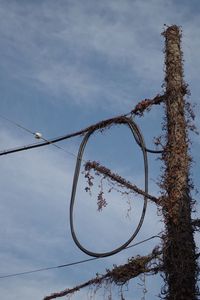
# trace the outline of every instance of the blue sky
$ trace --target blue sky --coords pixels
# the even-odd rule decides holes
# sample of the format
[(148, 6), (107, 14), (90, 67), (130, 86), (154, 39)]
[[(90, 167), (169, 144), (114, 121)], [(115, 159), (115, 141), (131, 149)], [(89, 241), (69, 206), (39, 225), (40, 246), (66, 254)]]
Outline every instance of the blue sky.
[[(165, 24), (169, 25), (174, 24), (181, 25), (183, 30), (183, 42), (185, 77), (191, 91), (190, 101), (197, 104), (195, 109), (197, 127), (199, 127), (199, 84), (200, 62), (199, 58), (200, 42), (199, 38), (200, 32), (200, 1), (128, 0), (103, 1), (81, 0), (69, 1), (65, 0), (23, 1), (1, 0), (0, 5), (0, 96), (0, 114), (32, 130), (41, 132), (46, 139), (78, 130), (103, 119), (130, 111), (141, 99), (154, 97), (158, 93), (162, 93), (162, 85), (164, 77), (164, 57), (163, 53), (164, 41), (161, 35)], [(89, 258), (76, 248), (71, 238), (69, 224), (69, 202), (76, 157), (51, 146), (46, 147), (1, 157), (0, 164), (0, 187), (1, 191), (0, 212), (0, 249), (1, 275), (56, 265)], [(91, 197), (84, 192), (85, 182), (83, 175), (79, 181), (76, 210), (76, 218), (78, 234), (82, 242), (93, 250), (110, 250), (128, 238), (141, 210), (141, 199), (132, 198), (132, 208), (129, 218), (126, 217), (128, 206), (126, 198), (114, 193), (108, 196), (108, 207), (98, 214), (96, 205), (97, 185)], [(5, 279), (0, 281), (0, 297), (5, 300), (22, 299), (39, 299), (52, 292), (76, 285), (93, 277), (97, 272), (102, 273), (113, 264), (125, 263), (130, 256), (148, 254), (159, 241), (155, 240), (125, 251), (112, 257), (64, 269)], [(116, 127), (92, 137), (86, 149), (85, 158), (98, 160), (142, 188), (144, 179), (141, 153), (133, 140), (127, 128)], [(2, 150), (13, 147), (35, 142), (34, 137), (0, 118), (0, 138)], [(153, 137), (161, 133), (163, 112), (163, 107), (154, 107), (151, 112), (141, 119), (135, 118), (143, 133), (148, 146), (153, 147)], [(155, 207), (149, 204), (144, 224), (135, 241), (139, 241), (157, 233), (162, 229), (161, 217), (157, 215)], [(158, 160), (150, 156), (150, 193), (156, 195), (160, 192), (156, 183), (160, 175), (160, 165)], [(195, 185), (199, 189), (199, 136), (192, 135), (192, 154), (195, 161), (192, 172)], [(147, 278), (147, 299), (154, 299), (160, 290), (161, 278), (157, 276), (153, 278)], [(132, 280), (125, 295), (126, 299), (137, 299), (142, 297), (142, 291), (138, 280)], [(81, 139), (77, 138), (58, 144), (76, 156)], [(87, 298), (88, 290), (75, 294), (72, 299)], [(104, 290), (100, 290), (95, 299), (102, 299)]]

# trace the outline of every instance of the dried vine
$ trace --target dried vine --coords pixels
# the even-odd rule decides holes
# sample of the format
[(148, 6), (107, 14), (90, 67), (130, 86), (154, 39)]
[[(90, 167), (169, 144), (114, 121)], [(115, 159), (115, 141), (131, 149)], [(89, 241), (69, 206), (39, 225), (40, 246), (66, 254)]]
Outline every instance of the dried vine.
[(131, 112), (131, 114), (137, 115), (139, 116), (143, 116), (143, 114), (145, 110), (150, 111), (150, 110), (153, 105), (158, 105), (160, 104), (165, 100), (166, 96), (167, 95), (160, 95), (158, 94), (157, 96), (152, 99), (145, 99), (138, 103), (135, 107)]
[(165, 62), (166, 68), (166, 75), (165, 79), (166, 91), (166, 115), (164, 128), (166, 133), (166, 145), (162, 154), (162, 159), (165, 165), (164, 175), (161, 185), (163, 189), (163, 201), (162, 199), (163, 212), (166, 228), (165, 238), (163, 248), (163, 263), (165, 278), (165, 286), (162, 291), (166, 300), (196, 300), (198, 291), (196, 286), (197, 278), (197, 268), (195, 252), (195, 247), (191, 217), (191, 211), (192, 201), (190, 193), (191, 187), (189, 178), (191, 159), (189, 153), (189, 141), (188, 136), (189, 124), (186, 117), (186, 111), (189, 107), (184, 98), (187, 93), (187, 86), (183, 80), (182, 52), (181, 49), (181, 35), (180, 28), (175, 25), (168, 28), (163, 34), (165, 37), (165, 46), (166, 58)]
[[(111, 170), (99, 164), (98, 162), (94, 161), (89, 161), (85, 163), (85, 176), (88, 180), (88, 187), (86, 187), (86, 191), (89, 191), (93, 184), (92, 181), (95, 178), (90, 174), (90, 170), (93, 169), (95, 170), (95, 175), (99, 176), (97, 175), (103, 174), (104, 178), (110, 179), (114, 184), (118, 184), (119, 187), (128, 189), (128, 190), (140, 195), (145, 196), (150, 200), (157, 204), (159, 204), (159, 199), (151, 195), (147, 194), (142, 190), (135, 185), (121, 177), (121, 176), (115, 173), (111, 172)], [(103, 193), (101, 188), (99, 196), (100, 194), (99, 199), (103, 199), (99, 203), (99, 205), (100, 211), (102, 207), (106, 205), (105, 201), (106, 200), (101, 198), (102, 194)]]
[(199, 232), (200, 228), (200, 219), (196, 219), (192, 220), (192, 225), (194, 230), (198, 230)]
[[(188, 93), (188, 88), (183, 79), (183, 73), (181, 43), (181, 32), (178, 26), (174, 25), (167, 28), (163, 33), (165, 40), (165, 51), (166, 57), (165, 64), (166, 68), (165, 87), (166, 90), (164, 95), (158, 95), (152, 99), (146, 99), (137, 104), (133, 110), (128, 114), (102, 121), (78, 132), (78, 134), (83, 134), (89, 131), (97, 130), (101, 131), (115, 124), (123, 124), (125, 116), (132, 115), (143, 116), (143, 113), (150, 110), (153, 105), (164, 102), (166, 114), (163, 129), (165, 133), (164, 140), (164, 144), (159, 137), (154, 143), (162, 146), (163, 151), (161, 155), (161, 159), (164, 163), (164, 173), (161, 179), (160, 185), (162, 189), (162, 196), (157, 198), (144, 192), (136, 186), (110, 170), (96, 162), (88, 161), (85, 165), (85, 176), (89, 182), (86, 191), (90, 192), (93, 185), (93, 177), (90, 172), (93, 169), (96, 175), (103, 176), (100, 183), (100, 192), (98, 196), (98, 208), (100, 210), (107, 205), (103, 190), (102, 183), (105, 178), (113, 184), (117, 185), (119, 189), (126, 189), (140, 195), (144, 196), (160, 206), (164, 217), (165, 227), (162, 249), (155, 248), (150, 255), (133, 257), (124, 265), (115, 267), (111, 270), (107, 270), (106, 274), (99, 276), (73, 288), (58, 292), (44, 298), (44, 300), (48, 300), (73, 294), (83, 288), (90, 286), (100, 287), (104, 285), (114, 284), (120, 287), (125, 285), (132, 279), (142, 274), (148, 273), (151, 274), (163, 273), (165, 284), (161, 292), (161, 297), (167, 300), (197, 300), (198, 290), (196, 283), (199, 269), (196, 262), (200, 255), (196, 252), (193, 234), (195, 230), (200, 230), (200, 219), (192, 220), (191, 215), (193, 201), (190, 194), (192, 187), (190, 176), (191, 158), (189, 154), (189, 140), (188, 136), (189, 130), (196, 131), (196, 127), (193, 123), (194, 119), (194, 115), (192, 107), (184, 98)], [(124, 299), (123, 294), (121, 294), (121, 299)]]
[(140, 274), (147, 273), (152, 275), (157, 273), (162, 270), (162, 265), (160, 259), (161, 251), (156, 247), (152, 252), (152, 253), (146, 256), (141, 256), (133, 257), (128, 260), (127, 264), (116, 266), (111, 270), (107, 270), (106, 274), (102, 275), (98, 275), (94, 278), (86, 282), (75, 287), (70, 289), (66, 289), (63, 291), (55, 293), (45, 297), (43, 300), (49, 300), (57, 298), (66, 296), (74, 293), (88, 286), (97, 286), (108, 285), (113, 283), (118, 286), (122, 286), (128, 283), (132, 279), (140, 275)]
[(1, 151), (0, 152), (0, 156), (32, 149), (42, 147), (47, 145), (52, 144), (71, 138), (82, 135), (86, 133), (91, 130), (97, 130), (97, 129), (101, 130), (114, 124), (121, 124), (122, 119), (127, 116), (134, 115), (142, 116), (145, 111), (149, 111), (152, 105), (155, 104), (159, 104), (165, 100), (165, 95), (157, 95), (155, 98), (151, 99), (145, 99), (138, 103), (132, 111), (126, 114), (115, 117), (101, 121), (93, 125), (87, 127), (78, 131), (59, 137), (49, 140), (42, 139), (44, 140), (44, 141), (40, 143), (36, 143), (27, 145), (21, 147), (13, 148)]

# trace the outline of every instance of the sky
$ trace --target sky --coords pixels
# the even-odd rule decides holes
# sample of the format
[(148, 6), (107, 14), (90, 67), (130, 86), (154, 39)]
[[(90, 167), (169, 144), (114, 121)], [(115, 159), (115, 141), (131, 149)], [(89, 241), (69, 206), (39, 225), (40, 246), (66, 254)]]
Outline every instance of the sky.
[[(130, 112), (140, 100), (153, 97), (163, 91), (162, 85), (164, 80), (164, 40), (160, 33), (164, 30), (164, 24), (181, 26), (183, 31), (182, 44), (185, 79), (191, 91), (190, 102), (195, 105), (196, 123), (198, 129), (200, 124), (199, 78), (200, 68), (199, 52), (200, 48), (200, 3), (196, 0), (187, 1), (141, 0), (112, 0), (108, 1), (84, 0), (39, 0), (29, 1), (0, 0), (0, 148), (2, 150), (37, 142), (34, 136), (2, 118), (2, 116), (20, 124), (33, 132), (41, 132), (44, 138), (48, 139), (76, 131), (104, 119)], [(0, 157), (0, 257), (1, 267), (0, 276), (79, 261), (90, 258), (76, 247), (71, 236), (69, 222), (69, 210), (71, 190), (77, 153), (82, 137), (79, 137), (58, 143), (62, 149), (48, 146)], [(86, 180), (81, 172), (78, 184), (75, 208), (75, 227), (81, 242), (92, 251), (109, 251), (125, 242), (136, 228), (142, 208), (143, 199), (132, 195), (127, 197), (116, 192), (106, 193), (107, 207), (101, 212), (97, 211), (98, 180), (95, 181), (91, 196), (85, 192)], [(132, 256), (148, 254), (160, 242), (158, 238), (136, 247), (125, 250), (113, 256), (70, 267), (15, 277), (0, 279), (0, 297), (5, 300), (43, 299), (45, 295), (71, 287), (93, 278), (97, 273), (102, 274), (114, 265), (123, 264)], [(141, 152), (127, 127), (123, 126), (115, 126), (110, 129), (92, 136), (84, 152), (84, 160), (96, 160), (144, 189), (144, 168)], [(156, 106), (142, 118), (134, 118), (144, 136), (146, 144), (149, 148), (154, 148), (153, 139), (162, 133), (164, 110), (162, 106)], [(153, 204), (148, 203), (144, 224), (133, 242), (137, 242), (159, 233), (163, 228), (162, 218)], [(159, 196), (160, 162), (155, 155), (149, 155), (149, 194)], [(192, 145), (191, 152), (194, 161), (191, 173), (195, 187), (199, 190), (200, 182), (198, 177), (199, 165), (199, 136), (191, 134)], [(152, 300), (159, 294), (162, 283), (160, 276), (146, 277), (146, 300)], [(128, 289), (123, 293), (126, 299), (141, 299), (143, 295), (140, 278), (130, 281)], [(90, 291), (86, 289), (73, 295), (72, 299), (90, 299)], [(108, 296), (108, 290), (100, 289), (94, 297), (98, 300)], [(119, 296), (118, 290), (113, 288), (113, 300)], [(193, 216), (198, 216), (199, 207), (197, 202), (197, 212)], [(196, 237), (197, 246), (200, 238)]]

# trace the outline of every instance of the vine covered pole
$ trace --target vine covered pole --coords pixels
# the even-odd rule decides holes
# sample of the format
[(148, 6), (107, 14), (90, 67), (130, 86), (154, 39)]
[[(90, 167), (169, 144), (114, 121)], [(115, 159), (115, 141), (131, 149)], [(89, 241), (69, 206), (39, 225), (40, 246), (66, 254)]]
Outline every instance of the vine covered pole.
[(163, 185), (164, 193), (162, 206), (165, 222), (166, 232), (163, 253), (164, 270), (166, 287), (163, 291), (166, 300), (193, 300), (197, 299), (197, 266), (195, 252), (195, 246), (191, 219), (192, 201), (190, 193), (191, 187), (189, 175), (191, 159), (188, 152), (188, 132), (185, 107), (186, 108), (184, 97), (187, 92), (187, 87), (183, 79), (183, 69), (181, 45), (181, 32), (179, 26), (173, 25), (165, 30), (163, 34), (165, 38), (165, 53), (166, 75), (165, 79), (166, 97), (166, 144), (163, 158), (165, 165), (165, 171), (163, 179)]

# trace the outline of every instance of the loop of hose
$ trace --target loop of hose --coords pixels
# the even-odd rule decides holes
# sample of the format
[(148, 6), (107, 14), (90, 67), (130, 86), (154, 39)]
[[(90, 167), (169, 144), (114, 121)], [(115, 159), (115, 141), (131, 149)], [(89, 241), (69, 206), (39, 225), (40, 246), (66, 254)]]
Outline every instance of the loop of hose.
[[(111, 251), (99, 253), (91, 251), (85, 248), (79, 241), (76, 235), (74, 227), (74, 206), (75, 200), (78, 181), (79, 176), (80, 172), (81, 164), (82, 159), (86, 145), (90, 137), (98, 128), (96, 128), (88, 131), (84, 137), (81, 144), (79, 148), (74, 175), (72, 190), (71, 194), (70, 211), (70, 226), (72, 237), (75, 243), (81, 251), (90, 256), (95, 257), (105, 257), (113, 255), (121, 251), (127, 247), (131, 243), (138, 233), (143, 223), (146, 211), (147, 203), (147, 198), (148, 197), (144, 196), (144, 202), (140, 220), (135, 230), (129, 239), (123, 244), (119, 247)], [(137, 144), (139, 145), (143, 154), (144, 168), (144, 178), (145, 182), (144, 186), (145, 186), (144, 190), (147, 195), (148, 193), (148, 170), (147, 151), (143, 137), (136, 123), (132, 120), (124, 116), (122, 124), (127, 124), (129, 127)]]

